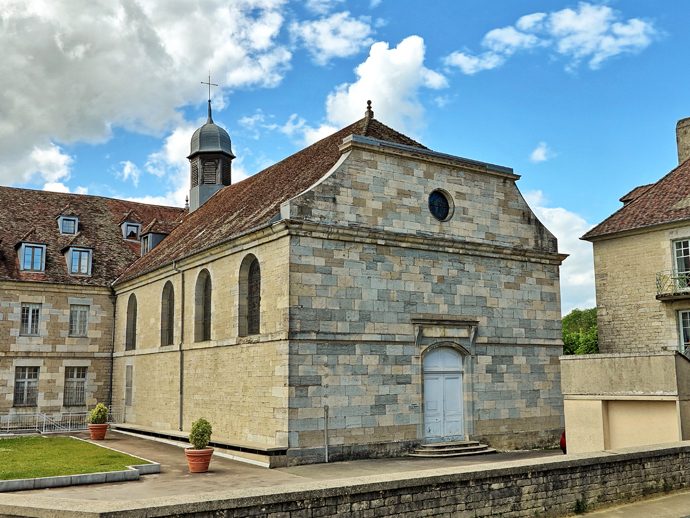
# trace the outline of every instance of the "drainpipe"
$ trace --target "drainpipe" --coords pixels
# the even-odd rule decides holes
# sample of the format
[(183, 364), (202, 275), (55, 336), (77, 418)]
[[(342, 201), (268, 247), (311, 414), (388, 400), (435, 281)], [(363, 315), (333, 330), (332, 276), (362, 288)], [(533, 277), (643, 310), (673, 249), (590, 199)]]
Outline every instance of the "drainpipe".
[[(113, 302), (113, 320), (111, 332), (111, 345), (110, 358), (109, 381), (108, 395), (107, 400), (110, 411), (112, 414), (113, 388), (113, 382), (115, 339), (116, 318), (117, 310), (117, 298), (111, 285), (112, 293), (110, 297)], [(124, 421), (124, 416), (121, 417)]]
[(184, 272), (177, 268), (176, 261), (173, 261), (173, 269), (180, 274), (181, 280), (181, 290), (180, 327), (180, 337), (178, 350), (179, 352), (179, 404), (178, 427), (179, 432), (183, 430), (183, 416), (184, 394), (184, 352), (183, 348), (184, 338), (185, 308), (185, 291)]
[(328, 463), (329, 461), (329, 448), (328, 431), (329, 405), (324, 405), (324, 433), (325, 455), (325, 462)]

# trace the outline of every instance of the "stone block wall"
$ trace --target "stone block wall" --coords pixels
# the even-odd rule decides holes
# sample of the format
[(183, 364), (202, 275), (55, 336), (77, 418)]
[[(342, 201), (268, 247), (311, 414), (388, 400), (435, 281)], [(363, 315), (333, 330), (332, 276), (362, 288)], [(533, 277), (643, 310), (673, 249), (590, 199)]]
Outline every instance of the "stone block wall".
[[(28, 283), (2, 282), (0, 291), (0, 413), (35, 413), (84, 412), (97, 402), (108, 402), (110, 385), (110, 354), (112, 341), (113, 303), (108, 288), (81, 287)], [(39, 367), (38, 400), (36, 407), (13, 407), (15, 375), (15, 369), (20, 366)], [(87, 367), (85, 405), (64, 407), (63, 402), (66, 367)], [(21, 336), (20, 329), (22, 303), (40, 304), (39, 331), (38, 336)], [(69, 336), (70, 304), (89, 305), (87, 335), (83, 337)]]
[[(153, 279), (144, 279), (118, 288), (115, 342), (114, 403), (125, 410), (127, 423), (159, 430), (188, 430), (195, 419), (205, 417), (213, 423), (215, 439), (272, 446), (287, 446), (287, 311), (288, 297), (287, 238), (273, 237), (263, 243), (259, 238), (251, 247), (236, 242), (196, 256), (187, 263), (178, 264), (178, 272), (170, 268)], [(238, 336), (239, 274), (241, 261), (250, 253), (258, 258), (261, 270), (261, 316), (260, 335)], [(199, 310), (195, 300), (195, 285), (202, 270), (208, 271), (212, 282), (211, 340), (194, 341), (195, 312)], [(169, 280), (174, 286), (175, 324), (173, 345), (160, 346), (162, 289)], [(137, 344), (135, 350), (126, 351), (124, 343), (128, 299), (133, 292), (137, 299)], [(133, 377), (133, 405), (124, 407), (126, 365), (132, 365)], [(180, 377), (184, 383), (180, 396)]]
[(596, 287), (599, 348), (602, 353), (659, 351), (666, 350), (678, 350), (680, 342), (677, 311), (690, 309), (690, 299), (667, 302), (657, 301), (656, 274), (662, 271), (669, 271), (675, 268), (671, 241), (690, 237), (690, 226), (682, 226), (672, 229), (664, 229), (593, 242)]

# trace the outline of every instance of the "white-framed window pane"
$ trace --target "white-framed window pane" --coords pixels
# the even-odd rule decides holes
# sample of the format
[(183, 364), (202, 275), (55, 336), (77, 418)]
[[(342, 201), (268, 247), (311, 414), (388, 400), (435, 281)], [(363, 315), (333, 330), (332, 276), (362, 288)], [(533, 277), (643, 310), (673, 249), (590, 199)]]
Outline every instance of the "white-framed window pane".
[(71, 218), (63, 218), (61, 224), (61, 232), (65, 234), (76, 234), (76, 220)]
[(69, 336), (87, 336), (89, 305), (70, 305)]
[(676, 269), (678, 273), (690, 273), (690, 240), (680, 240), (674, 242), (674, 248), (676, 264)]
[(73, 249), (71, 252), (71, 263), (70, 272), (77, 274), (84, 274), (88, 275), (90, 271), (91, 254), (90, 250), (85, 250)]
[(64, 397), (63, 406), (81, 406), (85, 405), (85, 393), (87, 373), (87, 367), (65, 367), (65, 374)]
[(38, 335), (41, 304), (22, 303), (21, 308), (21, 314), (20, 335)]
[(17, 367), (15, 371), (14, 400), (14, 406), (37, 406), (39, 367)]
[(43, 261), (44, 247), (40, 245), (23, 245), (22, 247), (21, 270), (38, 271), (43, 271)]

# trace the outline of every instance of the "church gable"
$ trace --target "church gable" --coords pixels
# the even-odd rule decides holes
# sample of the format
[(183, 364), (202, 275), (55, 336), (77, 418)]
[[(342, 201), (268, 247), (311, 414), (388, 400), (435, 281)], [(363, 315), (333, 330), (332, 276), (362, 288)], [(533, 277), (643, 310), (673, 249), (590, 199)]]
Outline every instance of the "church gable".
[(362, 228), (424, 238), (441, 238), (551, 253), (557, 253), (556, 239), (538, 220), (524, 200), (514, 182), (520, 178), (509, 168), (488, 164), (355, 135), (347, 139), (341, 147), (343, 156), (327, 175), (305, 192), (283, 204), (281, 214), (284, 219), (306, 220), (321, 224)]

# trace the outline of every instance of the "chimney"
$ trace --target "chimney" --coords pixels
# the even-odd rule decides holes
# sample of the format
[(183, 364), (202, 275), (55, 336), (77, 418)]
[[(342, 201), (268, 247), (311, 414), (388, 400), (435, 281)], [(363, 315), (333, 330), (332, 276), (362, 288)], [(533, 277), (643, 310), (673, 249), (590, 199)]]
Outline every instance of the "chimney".
[(676, 131), (677, 147), (679, 164), (681, 164), (690, 158), (690, 117), (677, 121)]

